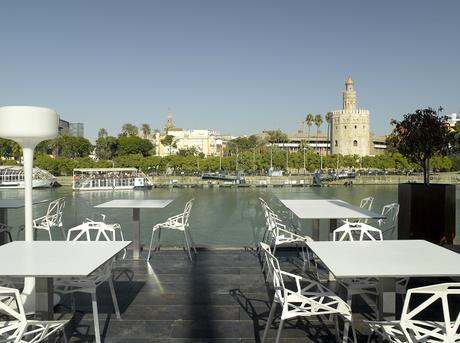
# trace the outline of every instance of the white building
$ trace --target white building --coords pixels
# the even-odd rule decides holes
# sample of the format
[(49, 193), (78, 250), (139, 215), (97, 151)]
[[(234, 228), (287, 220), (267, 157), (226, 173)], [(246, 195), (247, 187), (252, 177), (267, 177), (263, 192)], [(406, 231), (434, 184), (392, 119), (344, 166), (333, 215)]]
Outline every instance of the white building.
[[(168, 111), (167, 118), (164, 129), (164, 133), (156, 132), (153, 136), (153, 142), (156, 148), (156, 155), (161, 156), (165, 156), (177, 154), (179, 150), (194, 148), (199, 153), (203, 153), (206, 157), (218, 155), (221, 153), (224, 142), (221, 136), (210, 130), (204, 129), (184, 129), (175, 127), (173, 121), (172, 112)], [(165, 146), (160, 142), (168, 135), (173, 137), (173, 142), (172, 146)]]
[(456, 113), (452, 113), (447, 115), (449, 124), (451, 127), (455, 127), (456, 124), (459, 120), (460, 122), (460, 115)]
[(369, 123), (370, 111), (363, 109), (357, 109), (357, 98), (353, 80), (349, 77), (345, 84), (345, 90), (343, 93), (343, 109), (339, 110), (333, 111), (332, 126), (332, 134), (331, 145), (333, 154), (352, 155), (366, 156), (370, 154), (370, 136)]

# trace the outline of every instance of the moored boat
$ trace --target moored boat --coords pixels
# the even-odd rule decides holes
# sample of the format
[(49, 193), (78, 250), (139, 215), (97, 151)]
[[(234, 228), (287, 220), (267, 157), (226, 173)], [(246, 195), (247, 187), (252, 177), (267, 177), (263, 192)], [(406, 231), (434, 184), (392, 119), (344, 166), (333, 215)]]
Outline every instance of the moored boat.
[[(24, 188), (24, 168), (21, 166), (0, 166), (0, 188)], [(33, 168), (33, 175), (32, 188), (48, 188), (53, 187), (56, 183), (56, 177), (47, 171), (39, 168)]]
[(152, 184), (146, 175), (134, 168), (81, 168), (73, 170), (73, 180), (72, 184), (74, 190), (120, 190), (143, 189), (148, 189), (152, 188)]

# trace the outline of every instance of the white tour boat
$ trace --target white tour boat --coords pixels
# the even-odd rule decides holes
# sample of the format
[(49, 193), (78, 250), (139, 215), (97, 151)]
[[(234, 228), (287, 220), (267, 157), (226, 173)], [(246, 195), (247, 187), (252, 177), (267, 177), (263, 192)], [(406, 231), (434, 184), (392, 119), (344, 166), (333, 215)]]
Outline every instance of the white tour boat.
[[(24, 170), (22, 166), (0, 166), (0, 188), (24, 188)], [(56, 178), (52, 174), (45, 170), (38, 168), (33, 168), (33, 188), (48, 188), (53, 187), (56, 182)]]
[(73, 170), (73, 190), (120, 190), (143, 189), (149, 189), (153, 187), (146, 175), (134, 168), (82, 168)]

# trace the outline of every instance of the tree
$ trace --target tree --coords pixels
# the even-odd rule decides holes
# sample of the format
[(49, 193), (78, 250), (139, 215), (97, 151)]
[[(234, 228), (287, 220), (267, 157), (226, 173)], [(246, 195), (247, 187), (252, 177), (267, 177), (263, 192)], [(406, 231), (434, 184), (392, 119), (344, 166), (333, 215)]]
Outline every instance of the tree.
[(327, 140), (329, 144), (328, 151), (330, 154), (331, 146), (332, 146), (331, 141), (331, 131), (332, 125), (331, 127), (332, 122), (333, 114), (332, 112), (327, 112), (325, 116), (325, 118), (327, 125)]
[(121, 131), (120, 136), (125, 136), (134, 137), (138, 136), (139, 131), (138, 127), (134, 125), (129, 123), (125, 123), (122, 127)]
[(438, 115), (432, 108), (419, 109), (412, 113), (405, 114), (402, 121), (392, 120), (391, 124), (395, 126), (394, 130), (387, 139), (387, 144), (393, 147), (410, 161), (418, 165), (423, 169), (424, 181), (424, 185), (429, 185), (429, 160), (436, 155), (445, 156), (450, 151), (453, 140), (453, 135), (450, 131), (447, 117)]
[(279, 130), (271, 131), (266, 131), (268, 138), (267, 140), (271, 143), (276, 142), (287, 142), (288, 140), (288, 136), (280, 130), (278, 129)]
[(307, 124), (308, 128), (308, 140), (310, 140), (310, 133), (311, 127), (314, 122), (314, 118), (313, 114), (309, 113), (306, 117), (305, 122)]
[(96, 140), (96, 144), (95, 149), (96, 157), (100, 160), (112, 160), (117, 154), (118, 143), (118, 139), (115, 137), (111, 136), (107, 136), (105, 137), (101, 136)]
[(104, 137), (104, 138), (108, 136), (108, 133), (106, 129), (104, 128), (100, 128), (98, 132), (98, 138)]
[(143, 138), (146, 139), (150, 136), (151, 132), (151, 128), (149, 124), (144, 123), (144, 124), (141, 125), (141, 130)]
[(314, 119), (314, 122), (317, 127), (317, 146), (318, 148), (319, 136), (319, 127), (322, 125), (323, 121), (321, 114), (317, 114)]
[(118, 138), (118, 146), (117, 155), (119, 156), (136, 154), (140, 154), (143, 156), (148, 156), (153, 154), (153, 150), (154, 146), (149, 140), (138, 137), (129, 137), (123, 136)]
[(161, 139), (160, 143), (168, 148), (169, 155), (171, 155), (171, 149), (174, 148), (172, 147), (177, 148), (177, 143), (176, 145), (175, 137), (171, 135), (167, 135), (162, 139)]

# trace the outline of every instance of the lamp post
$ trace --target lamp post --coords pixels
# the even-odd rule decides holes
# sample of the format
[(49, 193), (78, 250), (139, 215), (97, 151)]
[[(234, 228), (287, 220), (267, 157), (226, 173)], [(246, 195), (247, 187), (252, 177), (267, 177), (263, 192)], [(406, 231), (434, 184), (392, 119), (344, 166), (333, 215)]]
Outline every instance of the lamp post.
[[(53, 110), (48, 108), (27, 106), (6, 106), (0, 108), (0, 137), (13, 140), (19, 144), (23, 150), (24, 186), (24, 192), (25, 204), (24, 208), (25, 218), (25, 241), (34, 241), (32, 223), (33, 219), (32, 210), (32, 194), (33, 154), (36, 146), (40, 141), (51, 139), (57, 136), (59, 120), (58, 114)], [(23, 294), (25, 297), (25, 306), (29, 309), (35, 309), (35, 278), (25, 277)]]

